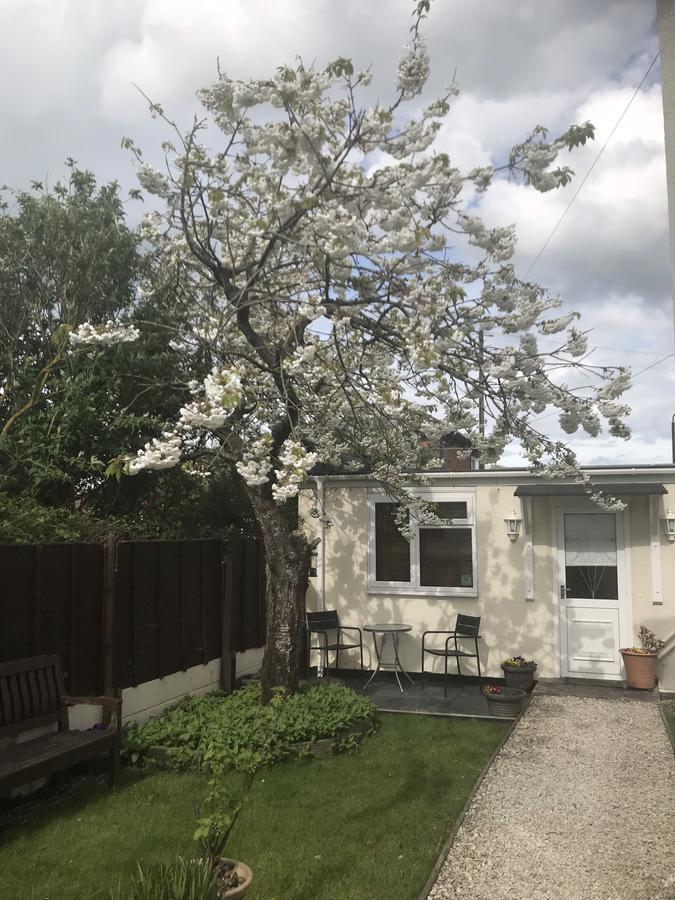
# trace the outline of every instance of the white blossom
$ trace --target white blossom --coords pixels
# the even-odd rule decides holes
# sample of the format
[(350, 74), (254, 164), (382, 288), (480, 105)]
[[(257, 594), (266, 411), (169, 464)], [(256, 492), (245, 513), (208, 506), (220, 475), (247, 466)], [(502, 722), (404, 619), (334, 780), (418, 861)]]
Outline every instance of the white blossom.
[(241, 400), (243, 393), (241, 378), (240, 374), (236, 369), (230, 368), (219, 369), (215, 366), (212, 373), (207, 376), (204, 382), (204, 391), (207, 399), (215, 406), (219, 406), (228, 409), (234, 408)]
[(126, 469), (129, 474), (133, 475), (144, 469), (165, 469), (175, 467), (180, 461), (181, 457), (182, 441), (180, 436), (172, 432), (164, 432), (161, 439), (153, 438), (150, 442), (146, 443), (144, 449), (138, 451), (136, 456), (129, 459), (126, 464)]
[(77, 346), (101, 346), (133, 342), (138, 339), (140, 332), (135, 326), (127, 324), (117, 324), (109, 320), (103, 325), (93, 325), (85, 322), (69, 335), (70, 344)]
[(396, 80), (396, 86), (405, 99), (410, 99), (418, 95), (423, 89), (429, 74), (430, 63), (423, 37), (417, 34), (409, 45), (404, 46), (404, 52), (399, 61)]
[(272, 470), (273, 466), (269, 456), (271, 440), (268, 436), (264, 436), (252, 443), (250, 447), (244, 454), (243, 459), (235, 463), (237, 471), (249, 487), (259, 487), (269, 481), (268, 473)]
[[(161, 199), (162, 211), (148, 214), (141, 227), (142, 238), (153, 246), (154, 281), (175, 298), (175, 350), (184, 353), (186, 368), (198, 359), (199, 377), (189, 381), (190, 396), (173, 425), (178, 438), (147, 446), (132, 467), (145, 467), (146, 457), (165, 466), (198, 447), (200, 465), (206, 456), (234, 465), (248, 487), (281, 504), (294, 496), (319, 459), (348, 468), (367, 468), (405, 502), (401, 472), (416, 471), (419, 435), (455, 430), (465, 433), (486, 462), (495, 461), (514, 436), (535, 471), (577, 477), (576, 459), (564, 443), (550, 439), (535, 425), (542, 412), (553, 406), (566, 430), (626, 435), (620, 398), (630, 382), (620, 369), (596, 370), (585, 365), (586, 339), (573, 325), (576, 315), (559, 313), (560, 300), (537, 284), (521, 281), (511, 261), (516, 247), (515, 229), (507, 222), (483, 222), (470, 202), (475, 193), (489, 190), (504, 177), (514, 176), (540, 191), (566, 185), (572, 171), (556, 162), (562, 149), (572, 149), (592, 135), (592, 125), (574, 126), (554, 140), (540, 127), (513, 149), (505, 165), (481, 166), (464, 173), (452, 164), (451, 129), (440, 147), (437, 136), (458, 87), (452, 83), (438, 100), (423, 104), (416, 100), (428, 79), (429, 59), (418, 27), (399, 62), (392, 104), (362, 105), (352, 62), (340, 58), (322, 70), (302, 63), (280, 67), (265, 78), (240, 81), (223, 74), (199, 95), (212, 121), (196, 124), (177, 148), (166, 145), (167, 175), (142, 165), (138, 174), (147, 191)], [(577, 393), (559, 379), (561, 371), (588, 375), (596, 384)], [(478, 421), (479, 394), (491, 418), (483, 430)], [(554, 342), (536, 339), (559, 333), (556, 350), (546, 351)], [(484, 252), (460, 254), (466, 242)], [(406, 506), (423, 521), (425, 509)], [(113, 342), (96, 331), (96, 342)], [(204, 359), (213, 370), (203, 378)], [(457, 248), (454, 234), (465, 236)]]
[(281, 468), (275, 470), (276, 482), (272, 486), (272, 494), (277, 503), (282, 503), (296, 496), (302, 483), (318, 460), (318, 454), (312, 451), (308, 451), (300, 442), (289, 439), (284, 444), (279, 456)]

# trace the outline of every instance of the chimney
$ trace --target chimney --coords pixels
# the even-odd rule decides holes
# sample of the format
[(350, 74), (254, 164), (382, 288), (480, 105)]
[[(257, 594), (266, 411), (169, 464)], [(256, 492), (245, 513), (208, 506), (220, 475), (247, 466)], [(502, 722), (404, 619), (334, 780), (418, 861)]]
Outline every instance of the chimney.
[(468, 455), (459, 455), (458, 451), (465, 451), (471, 447), (471, 443), (465, 436), (458, 432), (451, 432), (442, 436), (439, 443), (442, 471), (454, 472), (471, 471), (479, 468), (477, 452), (472, 450)]

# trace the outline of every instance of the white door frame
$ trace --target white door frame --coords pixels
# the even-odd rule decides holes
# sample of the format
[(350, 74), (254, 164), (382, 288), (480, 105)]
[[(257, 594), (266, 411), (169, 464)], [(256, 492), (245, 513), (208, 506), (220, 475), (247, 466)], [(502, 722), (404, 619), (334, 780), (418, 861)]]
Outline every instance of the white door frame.
[[(554, 596), (554, 621), (556, 648), (555, 669), (555, 677), (564, 677), (567, 669), (567, 660), (563, 659), (562, 620), (560, 586), (565, 581), (561, 568), (563, 561), (564, 548), (562, 526), (562, 518), (565, 513), (605, 513), (606, 511), (590, 500), (584, 501), (578, 498), (574, 501), (558, 501), (551, 504), (553, 547), (552, 561)], [(619, 646), (630, 645), (633, 631), (632, 600), (629, 531), (630, 506), (628, 503), (624, 510), (614, 512), (616, 523), (617, 547), (617, 572), (619, 615)], [(596, 673), (585, 676), (577, 673), (573, 677), (617, 681), (623, 679), (625, 674), (622, 662), (619, 676)]]

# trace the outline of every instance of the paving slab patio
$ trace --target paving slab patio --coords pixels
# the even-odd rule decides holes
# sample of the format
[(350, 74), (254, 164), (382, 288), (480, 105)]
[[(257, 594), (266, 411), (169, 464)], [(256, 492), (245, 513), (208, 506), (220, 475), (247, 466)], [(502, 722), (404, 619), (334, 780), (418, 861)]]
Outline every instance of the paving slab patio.
[[(392, 672), (379, 673), (363, 693), (371, 699), (381, 711), (411, 713), (445, 716), (467, 716), (477, 718), (494, 718), (489, 715), (487, 702), (481, 692), (478, 682), (463, 682), (449, 681), (446, 698), (443, 692), (443, 681), (437, 678), (425, 678), (425, 688), (421, 687), (419, 674), (411, 673), (415, 685), (411, 685), (402, 677), (403, 691), (400, 690)], [(339, 675), (330, 675), (330, 681), (343, 683), (361, 692), (369, 674), (354, 670), (340, 670)], [(313, 670), (307, 680), (311, 683), (326, 683), (326, 678), (317, 678)]]

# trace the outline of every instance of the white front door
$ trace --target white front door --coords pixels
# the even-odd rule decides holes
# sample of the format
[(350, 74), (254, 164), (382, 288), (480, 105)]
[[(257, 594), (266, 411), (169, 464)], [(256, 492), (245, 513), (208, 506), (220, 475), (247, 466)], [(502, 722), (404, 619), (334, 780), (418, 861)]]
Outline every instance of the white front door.
[(625, 646), (627, 597), (622, 518), (613, 513), (560, 510), (558, 516), (558, 555), (561, 669), (561, 676), (586, 678), (617, 679), (621, 678), (621, 660), (619, 648)]

